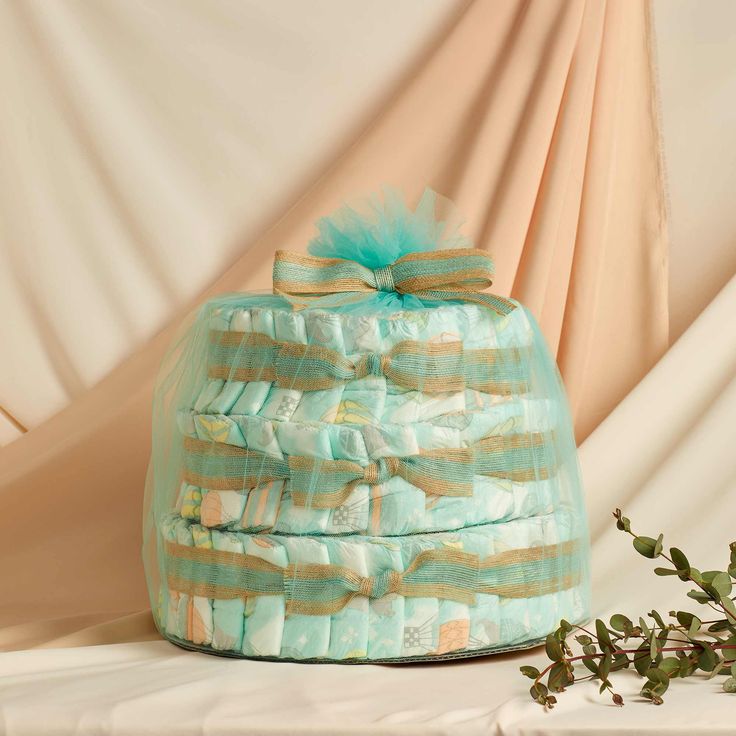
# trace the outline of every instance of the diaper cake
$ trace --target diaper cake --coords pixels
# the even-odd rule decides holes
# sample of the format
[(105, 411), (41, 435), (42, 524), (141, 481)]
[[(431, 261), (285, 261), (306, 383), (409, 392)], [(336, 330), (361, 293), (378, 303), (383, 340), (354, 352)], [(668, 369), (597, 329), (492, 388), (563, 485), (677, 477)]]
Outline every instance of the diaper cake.
[(323, 218), (306, 254), (278, 250), (273, 269), (274, 294), (235, 294), (213, 298), (198, 310), (164, 359), (154, 399), (153, 449), (145, 500), (144, 556), (154, 618), (162, 635), (179, 646), (228, 656), (279, 660), (358, 663), (453, 659), (536, 645), (564, 619), (582, 623), (589, 615), (588, 537), (572, 427), (559, 375), (531, 313), (516, 301), (487, 293), (493, 271), (491, 258), (461, 235), (453, 208), (429, 189), (413, 211), (393, 192)]

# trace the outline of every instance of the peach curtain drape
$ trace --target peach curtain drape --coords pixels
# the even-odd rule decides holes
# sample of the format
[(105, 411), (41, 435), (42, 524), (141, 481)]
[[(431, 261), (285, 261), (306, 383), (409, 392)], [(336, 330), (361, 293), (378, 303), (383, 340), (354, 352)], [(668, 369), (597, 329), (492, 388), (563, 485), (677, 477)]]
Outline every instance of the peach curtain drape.
[[(518, 298), (533, 309), (557, 358), (569, 393), (579, 438), (585, 438), (659, 358), (667, 347), (667, 251), (662, 178), (651, 66), (648, 10), (645, 3), (596, 0), (479, 0), (468, 5), (380, 113), (261, 236), (241, 245), (241, 255), (200, 298), (222, 291), (269, 287), (272, 252), (278, 247), (304, 249), (314, 221), (352, 195), (369, 192), (388, 182), (415, 198), (426, 184), (454, 200), (467, 217), (467, 234), (496, 258), (497, 292)], [(141, 501), (150, 441), (150, 401), (155, 370), (183, 310), (167, 328), (60, 413), (0, 450), (0, 551), (6, 595), (0, 607), (0, 644), (7, 648), (31, 646), (87, 629), (93, 641), (139, 637), (149, 631), (146, 615), (126, 619), (117, 629), (105, 622), (147, 606), (139, 554)], [(160, 213), (162, 231), (175, 211)], [(83, 634), (62, 641), (73, 644), (85, 640)]]

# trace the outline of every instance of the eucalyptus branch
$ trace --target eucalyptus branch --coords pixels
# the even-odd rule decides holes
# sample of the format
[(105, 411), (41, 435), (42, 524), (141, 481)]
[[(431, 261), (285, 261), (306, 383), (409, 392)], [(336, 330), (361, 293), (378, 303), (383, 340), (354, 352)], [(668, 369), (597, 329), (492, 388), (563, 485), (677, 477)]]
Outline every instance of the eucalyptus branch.
[[(681, 581), (693, 583), (697, 587), (686, 594), (689, 598), (716, 611), (721, 618), (703, 620), (687, 611), (670, 611), (668, 615), (677, 622), (666, 624), (661, 614), (654, 609), (635, 623), (623, 614), (613, 614), (608, 625), (601, 619), (595, 619), (593, 626), (594, 630), (562, 620), (558, 629), (547, 637), (545, 647), (550, 663), (541, 671), (532, 666), (521, 666), (521, 672), (533, 680), (530, 690), (531, 697), (546, 708), (552, 708), (557, 701), (553, 693), (561, 692), (574, 683), (592, 679), (601, 681), (599, 692), (609, 691), (615, 705), (624, 705), (623, 697), (614, 691), (608, 676), (613, 672), (632, 666), (646, 681), (641, 691), (641, 696), (655, 704), (661, 704), (672, 679), (688, 677), (700, 670), (710, 676), (726, 675), (722, 688), (728, 693), (736, 693), (736, 608), (732, 594), (733, 582), (736, 578), (736, 541), (730, 544), (730, 560), (727, 570), (701, 571), (691, 566), (683, 552), (674, 547), (664, 554), (662, 533), (656, 538), (637, 535), (631, 529), (630, 520), (617, 508), (613, 514), (618, 529), (630, 535), (636, 552), (650, 559), (661, 558), (670, 563), (671, 567), (658, 567), (653, 570), (658, 576), (677, 576)], [(567, 638), (575, 632), (574, 639), (583, 654), (575, 655)], [(575, 673), (575, 663), (582, 663), (590, 674), (581, 677)], [(636, 648), (621, 646), (631, 640), (641, 640)]]

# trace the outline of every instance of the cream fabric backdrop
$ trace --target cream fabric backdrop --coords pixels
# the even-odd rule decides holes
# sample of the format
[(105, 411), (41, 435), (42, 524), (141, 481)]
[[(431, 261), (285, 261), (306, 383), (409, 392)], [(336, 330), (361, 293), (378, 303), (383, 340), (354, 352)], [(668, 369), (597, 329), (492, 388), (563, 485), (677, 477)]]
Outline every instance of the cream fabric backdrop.
[(0, 379), (0, 446), (44, 421), (93, 386), (156, 333), (245, 250), (268, 223), (279, 217), (367, 123), (462, 7), (458, 0), (349, 2), (326, 0), (282, 3), (185, 0), (5, 1), (0, 3), (0, 109), (2, 113), (0, 207), (0, 310), (14, 319), (0, 322), (0, 343), (5, 354)]

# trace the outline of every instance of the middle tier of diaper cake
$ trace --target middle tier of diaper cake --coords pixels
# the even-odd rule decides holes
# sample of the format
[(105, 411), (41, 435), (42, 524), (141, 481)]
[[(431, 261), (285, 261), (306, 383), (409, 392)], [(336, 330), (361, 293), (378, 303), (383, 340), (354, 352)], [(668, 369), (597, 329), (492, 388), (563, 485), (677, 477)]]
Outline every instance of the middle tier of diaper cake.
[(297, 535), (345, 535), (391, 536), (446, 531), (549, 514), (575, 497), (578, 473), (571, 451), (565, 403), (547, 356), (539, 354), (534, 323), (521, 305), (502, 316), (480, 305), (448, 303), (432, 308), (375, 315), (314, 309), (296, 312), (289, 306), (249, 306), (247, 297), (242, 305), (226, 303), (209, 311), (202, 381), (189, 404), (178, 408), (178, 426), (183, 439), (183, 464), (176, 511), (181, 518), (207, 529)]

